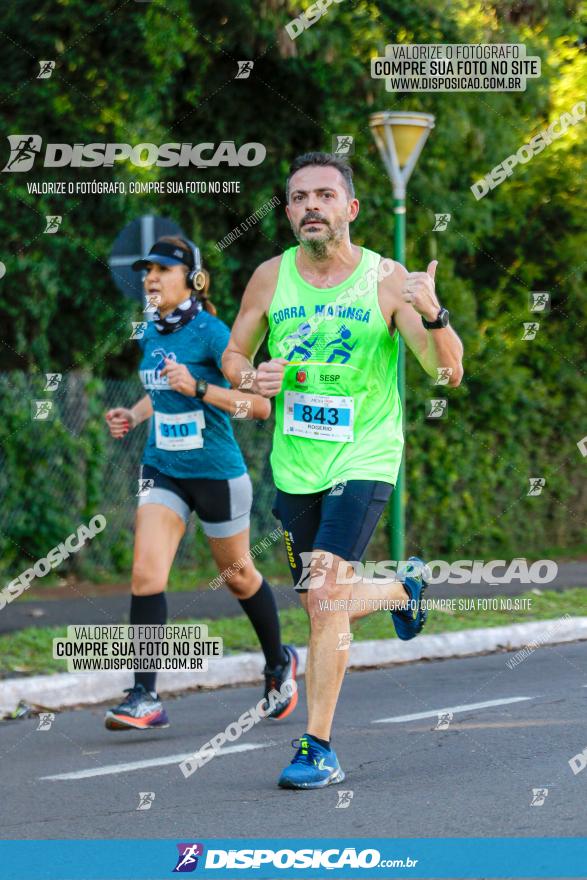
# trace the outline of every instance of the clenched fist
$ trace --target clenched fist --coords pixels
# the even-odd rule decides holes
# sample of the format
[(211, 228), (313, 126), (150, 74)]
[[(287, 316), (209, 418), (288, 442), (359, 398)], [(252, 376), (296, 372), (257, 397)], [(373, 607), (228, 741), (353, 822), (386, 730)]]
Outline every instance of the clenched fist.
[(115, 408), (108, 411), (105, 416), (111, 435), (114, 439), (121, 439), (127, 434), (130, 429), (136, 427), (136, 419), (131, 410), (124, 408)]
[(186, 365), (178, 363), (168, 358), (165, 359), (166, 366), (161, 372), (161, 376), (167, 376), (169, 387), (173, 390), (188, 396), (196, 396), (196, 381), (189, 371)]
[(256, 376), (256, 384), (260, 394), (264, 397), (268, 398), (275, 397), (280, 391), (282, 386), (284, 374), (284, 370), (288, 362), (285, 358), (274, 358), (269, 361), (260, 363), (257, 369)]

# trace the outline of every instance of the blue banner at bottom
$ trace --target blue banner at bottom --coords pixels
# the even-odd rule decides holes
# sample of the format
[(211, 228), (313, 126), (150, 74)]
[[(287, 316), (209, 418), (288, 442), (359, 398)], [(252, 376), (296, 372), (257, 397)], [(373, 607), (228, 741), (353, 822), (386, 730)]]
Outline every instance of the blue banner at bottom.
[(459, 839), (385, 838), (323, 839), (294, 838), (288, 839), (195, 839), (189, 840), (40, 840), (0, 841), (0, 880), (162, 880), (182, 874), (209, 879), (264, 878), (271, 880), (294, 878), (362, 878), (366, 880), (383, 880), (387, 878), (449, 878), (455, 880), (466, 878), (583, 878), (587, 877), (587, 838), (477, 838)]

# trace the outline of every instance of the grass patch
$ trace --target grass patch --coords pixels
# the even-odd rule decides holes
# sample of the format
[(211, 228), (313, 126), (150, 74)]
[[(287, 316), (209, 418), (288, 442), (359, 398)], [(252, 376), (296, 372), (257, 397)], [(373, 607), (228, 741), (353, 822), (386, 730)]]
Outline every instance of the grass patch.
[[(169, 590), (173, 592), (193, 591), (198, 589), (207, 590), (210, 584), (218, 575), (218, 570), (212, 561), (207, 558), (203, 558), (196, 567), (187, 567), (173, 566), (169, 576), (168, 585)], [(280, 558), (267, 557), (255, 560), (255, 564), (270, 583), (291, 585), (291, 576), (287, 561)]]
[[(521, 603), (519, 610), (476, 608), (472, 610), (458, 609), (459, 602), (470, 601), (468, 596), (454, 601), (457, 609), (452, 613), (431, 610), (425, 633), (430, 634), (459, 631), (476, 628), (498, 626), (514, 623), (555, 619), (567, 614), (574, 616), (587, 616), (587, 589), (575, 588), (562, 592), (546, 591), (539, 595), (528, 593), (514, 597), (495, 597), (500, 602)], [(0, 676), (5, 677), (15, 673), (36, 674), (65, 671), (65, 662), (52, 659), (52, 639), (66, 634), (66, 627), (30, 628), (0, 636)], [(225, 653), (259, 650), (257, 639), (247, 617), (237, 617), (214, 620), (192, 621), (208, 624), (210, 634), (223, 638)], [(358, 620), (353, 628), (354, 641), (396, 638), (389, 612), (383, 612)], [(301, 608), (283, 611), (280, 615), (284, 641), (302, 646), (307, 643), (308, 627), (306, 615)], [(485, 600), (470, 600), (481, 604)], [(523, 599), (530, 605), (523, 606)]]
[[(75, 576), (70, 575), (72, 582), (58, 572), (51, 573), (42, 579), (36, 578), (32, 581), (30, 590), (24, 590), (18, 601), (31, 602), (39, 602), (46, 598), (55, 598), (54, 594), (50, 595), (50, 588), (58, 587), (62, 588), (62, 595), (57, 598), (78, 598), (79, 595), (74, 588), (80, 585), (86, 595), (100, 596), (100, 586), (114, 584), (121, 585), (121, 591), (130, 591), (130, 568), (122, 573), (107, 572), (96, 568), (81, 569)], [(205, 558), (196, 565), (176, 565), (172, 567), (168, 580), (168, 592), (185, 592), (197, 590), (205, 591), (210, 589), (210, 584), (218, 575), (218, 570), (210, 559)], [(271, 584), (291, 586), (291, 576), (286, 560), (268, 558), (258, 563), (260, 570)], [(46, 597), (42, 596), (44, 588), (48, 588)], [(86, 590), (88, 583), (95, 588)], [(6, 584), (10, 578), (5, 576)]]

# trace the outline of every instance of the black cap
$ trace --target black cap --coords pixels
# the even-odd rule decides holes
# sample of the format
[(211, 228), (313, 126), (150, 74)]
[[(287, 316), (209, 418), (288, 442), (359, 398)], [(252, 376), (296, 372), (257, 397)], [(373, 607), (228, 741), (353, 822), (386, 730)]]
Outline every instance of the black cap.
[(172, 243), (163, 241), (159, 241), (152, 246), (147, 256), (134, 262), (131, 267), (134, 271), (138, 271), (146, 269), (149, 263), (155, 263), (166, 266), (179, 265), (186, 265), (189, 269), (193, 269), (193, 256), (190, 250), (186, 250)]

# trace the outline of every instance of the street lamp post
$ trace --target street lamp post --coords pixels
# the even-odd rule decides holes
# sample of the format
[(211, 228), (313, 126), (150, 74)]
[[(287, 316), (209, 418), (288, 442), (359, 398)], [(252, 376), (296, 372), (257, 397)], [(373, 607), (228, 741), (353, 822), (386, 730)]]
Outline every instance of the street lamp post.
[[(434, 125), (435, 117), (429, 113), (385, 111), (371, 114), (369, 121), (372, 133), (393, 188), (394, 223), (394, 259), (405, 264), (406, 216), (406, 186), (430, 132)], [(399, 562), (405, 559), (405, 455), (403, 456), (391, 502), (392, 512), (390, 523), (390, 546), (392, 559)], [(405, 429), (405, 346), (400, 336), (398, 360), (398, 388), (402, 409)]]

